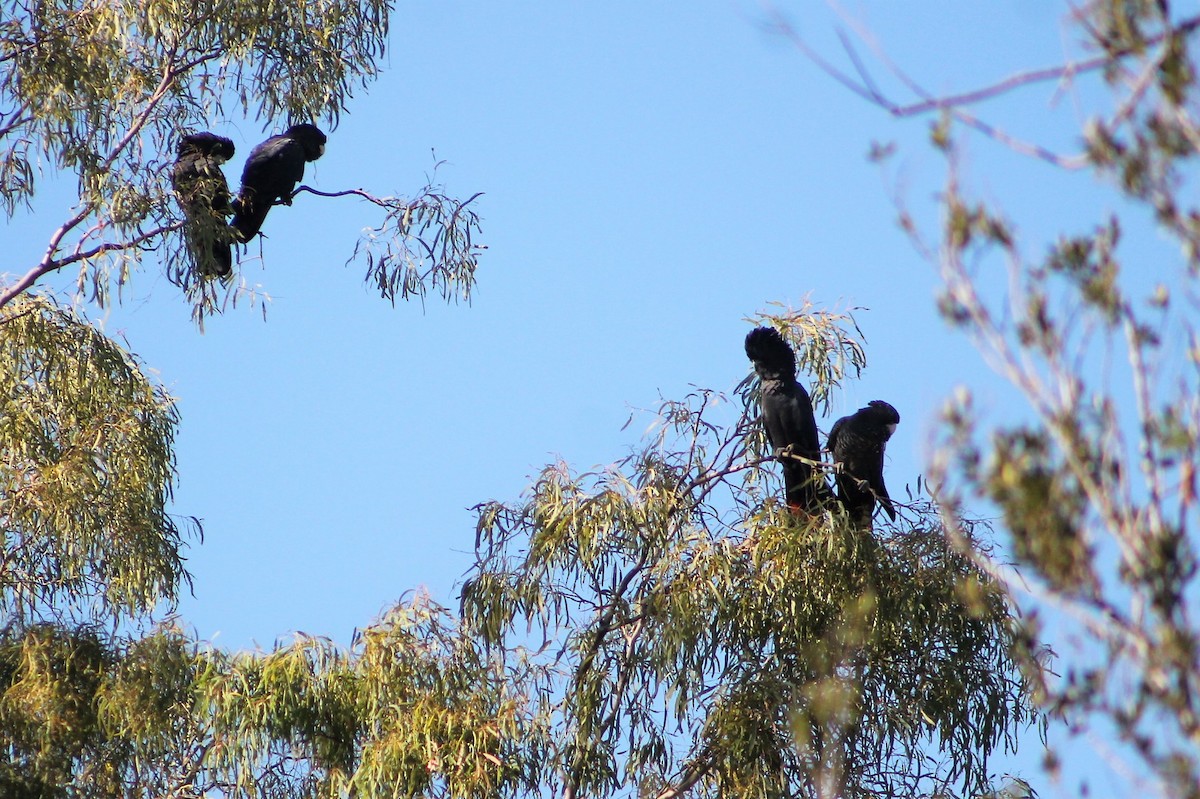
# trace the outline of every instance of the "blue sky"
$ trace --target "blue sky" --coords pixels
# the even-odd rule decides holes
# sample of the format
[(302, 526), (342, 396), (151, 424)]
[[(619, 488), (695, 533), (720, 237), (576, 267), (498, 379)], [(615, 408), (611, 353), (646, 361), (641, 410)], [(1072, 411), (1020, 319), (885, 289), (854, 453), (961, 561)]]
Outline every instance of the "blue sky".
[[(383, 77), (356, 97), (305, 182), (327, 191), (361, 187), (378, 194), (416, 192), (438, 158), (438, 178), (456, 196), (486, 192), (477, 202), (487, 244), (472, 305), (400, 304), (393, 308), (362, 283), (365, 266), (344, 265), (362, 228), (378, 220), (371, 207), (350, 199), (300, 198), (268, 219), (263, 261), (244, 263), (245, 275), (272, 296), (265, 324), (257, 310), (238, 307), (196, 332), (181, 294), (148, 262), (116, 308), (88, 312), (148, 363), (180, 403), (178, 513), (203, 518), (206, 540), (188, 553), (196, 589), (178, 611), (200, 636), (227, 647), (267, 646), (295, 629), (344, 641), (405, 592), (422, 586), (444, 604), (456, 603), (456, 584), (471, 564), (476, 502), (515, 499), (542, 466), (560, 457), (581, 470), (621, 458), (646, 424), (621, 429), (632, 411), (685, 395), (694, 384), (728, 392), (747, 374), (744, 318), (774, 302), (853, 307), (867, 339), (868, 371), (844, 391), (820, 427), (878, 397), (898, 407), (903, 420), (889, 447), (888, 481), (894, 493), (923, 473), (937, 412), (955, 385), (968, 384), (991, 415), (1012, 414), (1013, 395), (935, 315), (935, 276), (897, 227), (890, 192), (897, 188), (922, 223), (935, 222), (942, 161), (925, 143), (929, 119), (895, 121), (825, 77), (784, 40), (763, 30), (763, 6), (729, 0), (682, 3), (496, 3), (399, 2)], [(876, 33), (893, 58), (934, 92), (968, 89), (1025, 67), (1055, 64), (1072, 45), (1064, 4), (1014, 0), (1005, 3), (869, 2), (847, 7)], [(1035, 255), (1058, 230), (1091, 222), (1116, 202), (1086, 176), (1068, 177), (981, 140), (970, 140), (964, 164), (978, 194), (1021, 211), (1018, 226)], [(1041, 86), (980, 108), (1019, 132), (1071, 148), (1091, 98), (1086, 80), (1075, 95)], [(34, 262), (68, 207), (52, 190), (4, 230), (9, 272)], [(825, 53), (840, 59), (831, 12), (820, 2), (785, 6), (797, 28)], [(252, 146), (281, 127), (234, 119), (211, 122), (239, 148), (226, 173), (233, 182)], [(884, 169), (865, 158), (873, 141), (897, 143), (899, 152)], [(67, 292), (73, 280), (64, 274), (45, 285)], [(1026, 768), (1040, 751), (1030, 735)]]

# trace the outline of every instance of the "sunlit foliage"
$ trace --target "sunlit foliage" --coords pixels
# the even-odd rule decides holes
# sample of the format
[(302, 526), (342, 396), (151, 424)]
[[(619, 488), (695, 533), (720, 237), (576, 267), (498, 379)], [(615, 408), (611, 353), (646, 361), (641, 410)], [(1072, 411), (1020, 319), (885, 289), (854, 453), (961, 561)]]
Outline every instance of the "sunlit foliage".
[[(463, 589), (463, 622), (497, 650), (526, 642), (547, 654), (545, 722), (552, 730), (542, 778), (560, 796), (609, 796), (635, 785), (643, 796), (873, 796), (953, 790), (967, 796), (989, 787), (988, 754), (1015, 743), (1016, 731), (1035, 721), (1027, 686), (1010, 657), (1010, 608), (1000, 589), (946, 536), (935, 507), (924, 501), (909, 503), (902, 525), (873, 533), (856, 529), (837, 507), (812, 522), (797, 521), (776, 499), (777, 479), (758, 480), (763, 457), (747, 458), (756, 405), (747, 403), (733, 424), (716, 423), (714, 395), (704, 393), (664, 407), (664, 435), (610, 471), (578, 475), (562, 463), (545, 469), (523, 502), (489, 503), (479, 508), (479, 565)], [(797, 313), (772, 319), (785, 328), (798, 317), (826, 341), (846, 340), (847, 316)], [(985, 541), (972, 537), (958, 545), (987, 552)]]
[(6, 619), (30, 620), (70, 610), (138, 616), (162, 601), (171, 604), (187, 576), (183, 569), (181, 523), (167, 512), (176, 471), (171, 449), (178, 417), (171, 398), (147, 377), (131, 356), (85, 321), (41, 298), (28, 296), (9, 305), (0, 315), (0, 611)]
[[(0, 723), (11, 743), (0, 752), (0, 785), (17, 795), (58, 796), (199, 795), (215, 790), (228, 797), (452, 796), (615, 795), (634, 789), (647, 796), (855, 796), (944, 791), (968, 794), (989, 787), (988, 757), (1032, 721), (1026, 683), (1008, 656), (1011, 620), (1005, 596), (943, 530), (927, 500), (903, 506), (903, 525), (870, 532), (853, 527), (837, 508), (802, 524), (779, 503), (773, 458), (758, 451), (752, 380), (734, 404), (706, 391), (667, 405), (642, 449), (603, 473), (580, 476), (564, 465), (550, 466), (521, 501), (479, 506), (479, 562), (463, 587), (461, 615), (417, 595), (358, 633), (348, 650), (306, 635), (266, 652), (224, 653), (166, 625), (139, 637), (107, 633), (95, 624), (11, 612), (0, 640)], [(57, 559), (25, 568), (58, 574), (79, 540), (111, 545), (155, 528), (129, 522), (114, 531), (103, 511), (122, 503), (94, 493), (166, 455), (163, 490), (170, 490), (169, 427), (144, 430), (129, 416), (146, 401), (172, 424), (169, 401), (143, 380), (129, 356), (53, 304), (31, 298), (18, 301), (0, 333), (21, 338), (23, 354), (41, 334), (61, 359), (25, 366), (13, 396), (58, 397), (58, 405), (30, 418), (71, 420), (71, 425), (12, 429), (15, 453), (40, 440), (59, 463), (86, 444), (82, 483), (51, 496), (67, 510), (25, 516), (10, 502), (6, 565), (37, 554)], [(92, 555), (77, 578), (42, 596), (5, 571), (8, 608), (60, 607), (128, 590), (140, 557), (178, 556), (178, 539)], [(861, 349), (842, 314), (790, 312), (771, 321)], [(43, 496), (20, 482), (52, 470), (31, 454), (30, 465), (12, 470), (9, 497)], [(129, 615), (173, 594), (159, 581), (142, 604), (114, 608)], [(142, 431), (137, 461), (114, 451), (129, 442), (114, 431)], [(103, 393), (100, 421), (63, 405), (86, 407)], [(971, 552), (987, 552), (985, 542), (971, 538)]]
[[(324, 120), (335, 126), (354, 94), (377, 76), (385, 50), (392, 11), (390, 0), (307, 0), (303, 3), (230, 0), (200, 4), (170, 0), (128, 1), (56, 0), (49, 2), (5, 1), (0, 20), (0, 206), (9, 212), (31, 204), (43, 179), (73, 179), (79, 193), (38, 263), (2, 265), (17, 278), (0, 288), (1, 307), (46, 275), (69, 266), (77, 269), (77, 291), (103, 305), (115, 286), (123, 286), (149, 253), (154, 253), (170, 278), (186, 289), (198, 322), (243, 296), (249, 301), (255, 288), (236, 278), (226, 284), (204, 279), (181, 234), (181, 212), (173, 198), (168, 175), (180, 134), (216, 128), (245, 116), (276, 133), (291, 122)], [(383, 268), (381, 292), (387, 299), (425, 292), (412, 284), (428, 279), (450, 297), (469, 296), (479, 249), (469, 246), (478, 218), (453, 212), (463, 204), (442, 197), (445, 211), (435, 228), (418, 226), (402, 236), (370, 237), (384, 251), (367, 264), (373, 282)], [(385, 209), (384, 230), (428, 209), (428, 186), (411, 201), (376, 202)], [(446, 242), (468, 242), (447, 250)]]
[(233, 798), (329, 796), (498, 796), (535, 788), (522, 781), (522, 759), (538, 751), (530, 732), (523, 670), (506, 667), (458, 632), (448, 611), (420, 597), (396, 607), (378, 623), (362, 631), (349, 651), (324, 640), (302, 636), (267, 653), (230, 654), (193, 643), (181, 631), (166, 626), (141, 639), (112, 638), (86, 627), (66, 628), (46, 624), (0, 632), (0, 727), (6, 734), (0, 753), (0, 789), (6, 797), (96, 797), (221, 795)]

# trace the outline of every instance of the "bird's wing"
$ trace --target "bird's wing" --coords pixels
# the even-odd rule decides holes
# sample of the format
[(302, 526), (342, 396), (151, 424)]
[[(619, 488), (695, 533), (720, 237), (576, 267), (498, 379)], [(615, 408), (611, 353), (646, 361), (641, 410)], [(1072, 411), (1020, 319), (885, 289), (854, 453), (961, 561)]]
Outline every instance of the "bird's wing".
[(295, 183), (302, 179), (304, 166), (304, 155), (302, 146), (294, 140), (282, 135), (270, 138), (253, 149), (245, 165), (242, 177), (243, 186), (251, 188), (260, 195), (268, 195), (271, 202), (285, 192), (290, 192)]
[(196, 156), (191, 153), (180, 157), (173, 166), (171, 174), (171, 179), (174, 190), (183, 199), (188, 199), (194, 186), (194, 182), (199, 175)]
[(235, 216), (231, 223), (237, 230), (241, 241), (248, 241), (258, 233), (272, 205), (279, 199), (289, 202), (296, 183), (303, 177), (304, 155), (302, 145), (285, 135), (270, 138), (253, 149), (243, 169), (242, 185), (238, 201), (234, 204)]
[(229, 197), (228, 186), (223, 173), (215, 161), (202, 155), (189, 155), (175, 162), (171, 176), (172, 182), (176, 195), (190, 213), (205, 213), (211, 211), (223, 212), (229, 208)]
[(226, 212), (230, 207), (230, 195), (226, 178), (217, 161), (211, 158), (203, 158), (198, 163), (198, 176), (203, 182), (199, 192), (213, 211)]
[(773, 450), (787, 446), (789, 442), (783, 421), (785, 410), (786, 399), (781, 392), (779, 382), (774, 380), (763, 380), (760, 385), (761, 397), (761, 421), (768, 443)]
[(803, 387), (798, 383), (764, 379), (762, 386), (762, 406), (763, 424), (772, 447), (779, 448), (791, 445), (798, 454), (814, 459), (819, 458), (819, 445), (815, 420), (811, 404)]
[(815, 460), (820, 459), (820, 448), (818, 432), (813, 408), (810, 397), (804, 387), (797, 380), (793, 385), (793, 405), (798, 428), (799, 444), (804, 450), (805, 455)]

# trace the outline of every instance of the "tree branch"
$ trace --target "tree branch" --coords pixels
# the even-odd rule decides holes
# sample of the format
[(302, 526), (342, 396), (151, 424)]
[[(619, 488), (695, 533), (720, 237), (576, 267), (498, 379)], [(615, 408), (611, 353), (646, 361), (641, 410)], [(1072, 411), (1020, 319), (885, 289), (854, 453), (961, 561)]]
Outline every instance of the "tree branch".
[[(77, 213), (55, 231), (39, 264), (10, 286), (0, 292), (0, 309), (37, 282), (43, 276), (70, 264), (107, 252), (137, 246), (152, 237), (182, 227), (182, 222), (160, 227), (122, 243), (106, 243), (85, 251), (77, 251), (70, 256), (60, 259), (53, 258), (67, 234), (79, 226), (96, 208), (95, 203), (85, 202)], [(106, 171), (148, 122), (155, 107), (165, 98), (176, 79), (200, 64), (220, 57), (220, 51), (212, 51), (175, 66), (166, 65), (159, 83), (125, 133), (110, 150), (103, 162), (101, 171)]]
[[(862, 80), (861, 84), (839, 70), (809, 47), (780, 11), (774, 10), (771, 15), (773, 26), (823, 71), (856, 94), (883, 108), (897, 118), (917, 116), (992, 99), (1023, 87), (1097, 71), (1113, 61), (1138, 54), (1133, 48), (1123, 48), (1100, 56), (1047, 67), (1016, 72), (1001, 80), (969, 91), (939, 97), (926, 94), (920, 101), (908, 104), (901, 104), (890, 100), (878, 90), (863, 67), (847, 38), (839, 31), (839, 36)], [(1200, 29), (1200, 15), (1184, 20), (1167, 31), (1146, 38), (1142, 44), (1149, 46), (1161, 44), (1168, 36), (1178, 34), (1187, 35)], [(890, 69), (909, 86), (916, 85), (884, 58)]]
[(53, 235), (41, 262), (17, 281), (0, 292), (0, 308), (4, 307), (29, 288), (45, 275), (77, 262), (90, 259), (107, 252), (129, 249), (138, 246), (155, 237), (182, 228), (185, 223), (181, 220), (167, 225), (163, 225), (142, 233), (129, 240), (121, 242), (107, 242), (60, 259), (54, 259), (53, 255), (59, 248), (62, 240), (70, 230), (78, 226), (90, 212), (90, 208), (87, 212), (81, 212), (61, 226)]
[(699, 763), (694, 762), (687, 767), (676, 784), (663, 789), (656, 795), (656, 799), (678, 799), (684, 795), (711, 771), (715, 763), (712, 758), (704, 758)]
[(24, 106), (12, 112), (6, 114), (9, 118), (7, 122), (0, 128), (0, 139), (2, 139), (14, 130), (33, 120), (33, 116), (19, 116), (20, 112), (28, 106)]
[(154, 91), (146, 101), (146, 105), (135, 118), (125, 134), (110, 151), (103, 164), (102, 171), (106, 171), (121, 153), (137, 135), (150, 119), (151, 113), (167, 94), (176, 79), (200, 64), (216, 59), (221, 55), (220, 51), (212, 51), (173, 67), (169, 63), (164, 67), (163, 75)]
[[(614, 621), (624, 595), (635, 578), (646, 568), (649, 553), (644, 550), (638, 561), (622, 578), (616, 587), (592, 634), (590, 644), (581, 652), (582, 657), (576, 671), (576, 683), (590, 670), (608, 635), (615, 628)], [(580, 765), (579, 760), (583, 755), (580, 751), (566, 774), (566, 783), (563, 796), (567, 799), (576, 795), (578, 789)], [(595, 733), (597, 737), (604, 736), (619, 716), (615, 706), (606, 719), (602, 720)]]
[(173, 797), (185, 797), (185, 790), (188, 795), (195, 795), (195, 781), (203, 767), (206, 756), (214, 743), (211, 739), (197, 746), (191, 763), (187, 767), (177, 778), (175, 787), (167, 795)]
[[(889, 59), (884, 51), (869, 35), (846, 16), (842, 15), (890, 72), (920, 99), (906, 105), (888, 98), (878, 86), (845, 33), (839, 29), (838, 36), (857, 74), (857, 78), (840, 69), (822, 56), (803, 39), (780, 10), (771, 9), (771, 26), (828, 76), (856, 95), (881, 108), (895, 118), (910, 118), (937, 112), (948, 112), (964, 124), (1018, 152), (1069, 169), (1080, 169), (1088, 162), (1085, 156), (1062, 156), (1035, 143), (1023, 141), (970, 113), (964, 107), (999, 97), (1027, 86), (1066, 79), (1100, 70), (1106, 66), (1141, 52), (1131, 47), (1121, 48), (1093, 57), (1042, 68), (1016, 72), (1001, 80), (972, 90), (939, 96), (927, 91)], [(1170, 36), (1191, 34), (1200, 28), (1200, 16), (1194, 16), (1156, 35), (1146, 37), (1140, 44), (1145, 47), (1161, 44)]]
[(293, 198), (304, 192), (310, 193), (318, 196), (327, 197), (358, 196), (382, 207), (392, 207), (392, 203), (389, 203), (388, 198), (379, 198), (367, 192), (363, 189), (353, 189), (331, 192), (320, 191), (309, 186), (302, 184), (293, 191), (291, 197)]
[[(293, 191), (291, 197), (293, 198), (304, 192), (323, 197), (357, 196), (381, 207), (398, 210), (402, 208), (412, 208), (420, 205), (419, 199), (413, 202), (402, 203), (393, 198), (375, 196), (363, 189), (350, 189), (331, 192), (327, 192), (315, 189), (307, 185), (302, 184)], [(456, 221), (460, 211), (484, 193), (478, 192), (457, 205), (450, 221), (450, 226)]]

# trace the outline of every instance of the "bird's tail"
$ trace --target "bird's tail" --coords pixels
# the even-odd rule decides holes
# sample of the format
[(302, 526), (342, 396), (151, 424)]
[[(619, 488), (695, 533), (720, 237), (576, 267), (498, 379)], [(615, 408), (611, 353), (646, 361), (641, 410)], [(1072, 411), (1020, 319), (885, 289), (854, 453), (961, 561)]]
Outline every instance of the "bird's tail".
[(251, 197), (242, 196), (233, 202), (234, 216), (229, 225), (236, 231), (238, 239), (242, 242), (249, 242), (260, 230), (270, 209), (270, 203), (255, 202)]
[(896, 520), (897, 516), (895, 509), (892, 502), (886, 494), (879, 497), (879, 502), (882, 507), (889, 517), (893, 522)]
[(223, 241), (214, 241), (212, 247), (213, 272), (215, 276), (224, 278), (232, 272), (232, 244), (227, 240)]
[(237, 234), (224, 221), (224, 217), (213, 215), (205, 215), (198, 217), (189, 217), (189, 224), (185, 230), (188, 247), (195, 265), (200, 274), (206, 276), (224, 277), (232, 273), (232, 243)]
[(833, 497), (831, 490), (822, 472), (807, 465), (797, 462), (784, 463), (783, 470), (785, 496), (788, 507), (795, 514), (803, 513), (809, 516), (818, 516), (825, 506)]
[(749, 332), (745, 340), (745, 351), (748, 358), (755, 364), (758, 371), (773, 374), (795, 374), (795, 356), (791, 347), (775, 329), (767, 327), (759, 327)]

